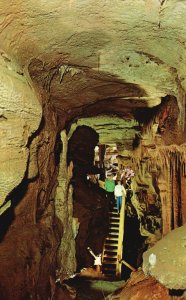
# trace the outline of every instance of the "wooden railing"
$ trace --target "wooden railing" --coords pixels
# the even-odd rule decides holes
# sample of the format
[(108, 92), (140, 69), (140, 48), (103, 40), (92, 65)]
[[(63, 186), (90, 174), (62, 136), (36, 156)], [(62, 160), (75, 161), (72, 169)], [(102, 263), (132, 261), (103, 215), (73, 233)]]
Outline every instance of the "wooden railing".
[(122, 200), (122, 204), (120, 212), (119, 232), (118, 243), (117, 259), (116, 270), (116, 277), (119, 277), (120, 279), (121, 275), (122, 263), (121, 264), (123, 253), (123, 245), (124, 233), (124, 229), (125, 211), (125, 197), (123, 194)]

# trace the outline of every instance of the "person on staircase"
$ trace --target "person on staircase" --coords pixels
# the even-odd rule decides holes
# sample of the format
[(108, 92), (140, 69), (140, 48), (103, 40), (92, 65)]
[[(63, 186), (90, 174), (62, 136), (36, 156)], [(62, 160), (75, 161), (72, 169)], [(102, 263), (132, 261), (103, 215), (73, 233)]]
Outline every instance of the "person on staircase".
[(105, 181), (104, 188), (105, 186), (106, 196), (108, 200), (109, 208), (110, 211), (112, 211), (115, 205), (114, 188), (115, 190), (115, 181), (113, 179), (113, 175), (109, 176), (108, 177)]
[(126, 189), (131, 189), (131, 185), (132, 177), (134, 177), (135, 174), (131, 167), (129, 166), (130, 167), (126, 167), (125, 170), (125, 176), (124, 174), (126, 181)]
[(126, 191), (123, 185), (121, 185), (121, 181), (118, 181), (116, 187), (115, 185), (114, 194), (116, 199), (116, 203), (118, 215), (120, 212), (120, 211), (122, 203), (122, 197), (126, 197)]

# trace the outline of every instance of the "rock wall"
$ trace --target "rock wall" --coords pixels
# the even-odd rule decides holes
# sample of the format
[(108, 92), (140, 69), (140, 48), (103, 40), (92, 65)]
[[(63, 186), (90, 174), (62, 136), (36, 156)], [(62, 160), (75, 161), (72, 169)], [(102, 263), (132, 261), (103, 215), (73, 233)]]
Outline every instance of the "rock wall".
[(136, 117), (143, 128), (143, 132), (137, 137), (138, 141), (133, 144), (133, 151), (119, 151), (119, 166), (131, 165), (135, 172), (135, 176), (132, 183), (133, 195), (131, 199), (126, 203), (127, 209), (128, 216), (137, 216), (140, 222), (140, 229), (141, 235), (147, 237), (146, 243), (151, 247), (159, 239), (175, 228), (184, 224), (186, 219), (185, 186), (185, 156), (186, 146), (185, 141), (186, 133), (181, 130), (179, 110), (177, 102), (174, 97), (166, 97), (159, 106), (152, 109), (142, 110), (136, 110)]
[[(1, 17), (0, 34), (0, 129), (0, 197), (1, 235), (0, 256), (1, 262), (0, 279), (0, 291), (3, 299), (47, 298), (50, 293), (49, 278), (50, 274), (54, 275), (56, 262), (60, 268), (64, 265), (68, 250), (72, 244), (71, 257), (74, 257), (74, 241), (66, 243), (66, 238), (72, 238), (72, 227), (75, 222), (74, 234), (77, 228), (76, 221), (72, 221), (71, 190), (68, 186), (69, 179), (66, 166), (60, 165), (61, 170), (58, 178), (60, 146), (60, 140), (57, 133), (64, 128), (65, 119), (70, 123), (74, 119), (92, 116), (98, 113), (119, 115), (132, 120), (131, 125), (136, 127), (136, 120), (142, 125), (143, 131), (141, 136), (141, 128), (131, 128), (136, 137), (127, 154), (136, 174), (133, 184), (134, 194), (128, 206), (129, 215), (135, 214), (140, 222), (141, 234), (148, 237), (149, 246), (172, 229), (183, 224), (186, 218), (185, 189), (185, 146), (180, 144), (185, 143), (185, 91), (186, 87), (185, 70), (185, 1), (131, 0), (117, 1), (117, 5), (99, 1), (46, 1), (44, 6), (42, 2), (13, 0), (10, 5), (7, 1), (1, 1), (0, 6)], [(77, 237), (84, 248), (97, 238), (95, 251), (100, 251), (99, 234), (104, 223), (101, 217), (104, 212), (104, 202), (99, 197), (94, 201), (96, 194), (80, 184), (76, 191), (75, 214), (85, 225)], [(37, 93), (29, 84), (24, 75), (26, 71), (37, 88)], [(165, 95), (175, 95), (171, 102), (160, 103)], [(86, 260), (79, 246), (78, 253), (82, 266)], [(71, 272), (75, 267), (75, 263), (68, 262)], [(83, 157), (80, 166), (87, 158)], [(90, 197), (88, 206), (87, 193)], [(92, 148), (91, 157), (95, 154)], [(67, 265), (63, 271), (67, 273)], [(64, 202), (68, 199), (69, 206)], [(55, 258), (58, 249), (58, 259)], [(68, 226), (68, 213), (70, 222)], [(59, 183), (57, 194), (56, 187)]]
[(41, 120), (42, 109), (34, 91), (28, 84), (24, 77), (13, 73), (6, 69), (1, 72), (1, 83), (0, 108), (1, 112), (0, 125), (2, 130), (0, 131), (1, 139), (0, 150), (1, 154), (0, 158), (1, 162), (0, 182), (1, 204), (5, 201), (11, 201), (11, 205), (2, 214), (0, 218), (1, 226), (0, 260), (1, 260), (0, 277), (0, 294), (2, 300), (21, 299), (46, 299), (50, 293), (49, 275), (55, 276), (56, 258), (57, 249), (60, 243), (61, 229), (59, 221), (55, 215), (54, 204), (54, 198), (57, 181), (59, 158), (59, 142), (57, 138), (57, 125), (56, 118), (49, 106), (45, 105), (43, 108), (43, 116)]
[(117, 290), (112, 294), (107, 297), (106, 296), (106, 300), (143, 300), (141, 299), (147, 300), (151, 299), (153, 300), (158, 299), (167, 300), (171, 300), (168, 289), (166, 288), (152, 277), (144, 274), (143, 271), (139, 270), (137, 272), (133, 272), (130, 279), (119, 289)]
[[(38, 128), (41, 121), (42, 109), (34, 90), (29, 85), (25, 77), (20, 75), (13, 71), (9, 70), (6, 66), (0, 65), (0, 162), (1, 166), (0, 177), (0, 205), (2, 205), (7, 199), (8, 194), (17, 186), (21, 183), (26, 173), (29, 159), (30, 159), (29, 146), (30, 140), (35, 132)], [(31, 173), (29, 177), (32, 177)]]
[[(161, 240), (157, 242), (155, 246), (154, 246), (146, 252), (145, 252), (143, 257), (144, 259), (143, 265), (143, 269), (145, 273), (154, 277), (163, 285), (170, 289), (181, 290), (183, 291), (186, 290), (186, 268), (185, 270), (186, 258), (185, 252), (186, 244), (186, 236), (185, 234), (186, 224), (178, 228), (177, 228), (169, 233)], [(153, 253), (154, 259), (151, 258)]]

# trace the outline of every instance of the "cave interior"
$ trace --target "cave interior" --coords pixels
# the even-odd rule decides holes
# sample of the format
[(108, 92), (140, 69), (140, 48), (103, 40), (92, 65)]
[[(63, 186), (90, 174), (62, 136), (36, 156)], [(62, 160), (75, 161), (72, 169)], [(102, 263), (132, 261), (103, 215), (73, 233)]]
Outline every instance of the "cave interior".
[[(11, 6), (4, 0), (0, 4), (0, 14), (2, 18), (0, 29), (0, 158), (1, 165), (0, 178), (0, 300), (52, 300), (89, 299), (91, 289), (99, 291), (92, 299), (156, 299), (186, 299), (186, 223), (186, 102), (186, 81), (185, 77), (186, 37), (185, 23), (186, 15), (186, 1), (130, 0), (118, 0), (117, 4), (100, 1), (57, 0), (51, 1), (26, 1), (13, 0)], [(119, 216), (110, 210), (104, 186), (109, 170), (119, 181), (122, 170), (129, 166), (133, 169), (134, 174)], [(96, 268), (95, 259), (88, 248), (96, 255), (113, 252), (105, 248), (109, 236), (114, 235), (109, 249), (114, 246), (117, 234), (108, 231), (118, 220), (121, 234), (117, 239), (121, 255), (116, 257), (116, 276), (109, 277), (103, 262), (101, 272)], [(106, 284), (104, 295), (101, 284)], [(110, 258), (109, 265), (113, 264), (114, 259)], [(73, 278), (74, 273), (77, 277), (76, 284)]]

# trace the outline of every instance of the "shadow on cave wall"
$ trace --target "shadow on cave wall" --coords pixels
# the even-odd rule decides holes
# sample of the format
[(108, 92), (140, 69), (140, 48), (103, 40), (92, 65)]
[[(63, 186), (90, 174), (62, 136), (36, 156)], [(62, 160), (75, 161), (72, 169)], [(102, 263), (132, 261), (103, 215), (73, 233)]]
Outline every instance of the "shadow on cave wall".
[[(25, 197), (29, 187), (29, 184), (34, 182), (38, 179), (41, 174), (38, 173), (34, 178), (28, 179), (28, 169), (29, 165), (27, 165), (27, 168), (24, 177), (19, 185), (12, 190), (8, 195), (6, 198), (4, 205), (10, 200), (11, 201), (11, 205), (0, 217), (0, 242), (2, 241), (7, 232), (9, 228), (9, 227), (15, 219), (15, 211), (14, 213), (15, 208), (20, 202)], [(60, 161), (60, 154), (62, 150), (62, 145), (60, 136), (60, 132), (56, 135), (56, 139), (54, 149), (54, 162), (55, 166), (58, 166)], [(39, 198), (42, 191), (43, 191), (42, 186), (38, 191), (37, 199), (32, 199), (32, 201), (37, 201), (37, 205), (36, 218), (37, 222), (42, 216), (45, 208), (45, 205), (43, 205), (43, 201), (41, 199), (42, 205), (39, 202)], [(34, 138), (38, 136), (44, 129), (44, 128), (46, 124), (44, 117), (43, 116), (39, 127), (28, 140), (27, 147), (29, 148)], [(47, 196), (44, 198), (47, 198), (51, 191), (52, 186), (47, 192)]]
[[(14, 210), (18, 203), (22, 200), (26, 193), (28, 188), (29, 182), (35, 179), (29, 180), (27, 179), (28, 171), (28, 164), (27, 167), (24, 177), (19, 185), (12, 190), (7, 196), (3, 205), (5, 205), (9, 200), (11, 201), (11, 205), (0, 217), (0, 229), (1, 227), (0, 236), (0, 242), (2, 241), (4, 237), (7, 232), (10, 225), (11, 225), (15, 218)], [(27, 145), (28, 149), (34, 139), (35, 138), (37, 137), (44, 127), (45, 125), (45, 120), (43, 116), (40, 123), (40, 124), (38, 128), (28, 139), (26, 147)]]
[(11, 205), (0, 217), (0, 229), (1, 227), (0, 234), (0, 242), (2, 241), (4, 237), (7, 232), (9, 227), (14, 220), (15, 218), (14, 210), (18, 203), (19, 203), (26, 193), (28, 186), (28, 181), (24, 180), (16, 187), (16, 188), (12, 190), (10, 194), (8, 195), (6, 201), (12, 200), (11, 201)]

